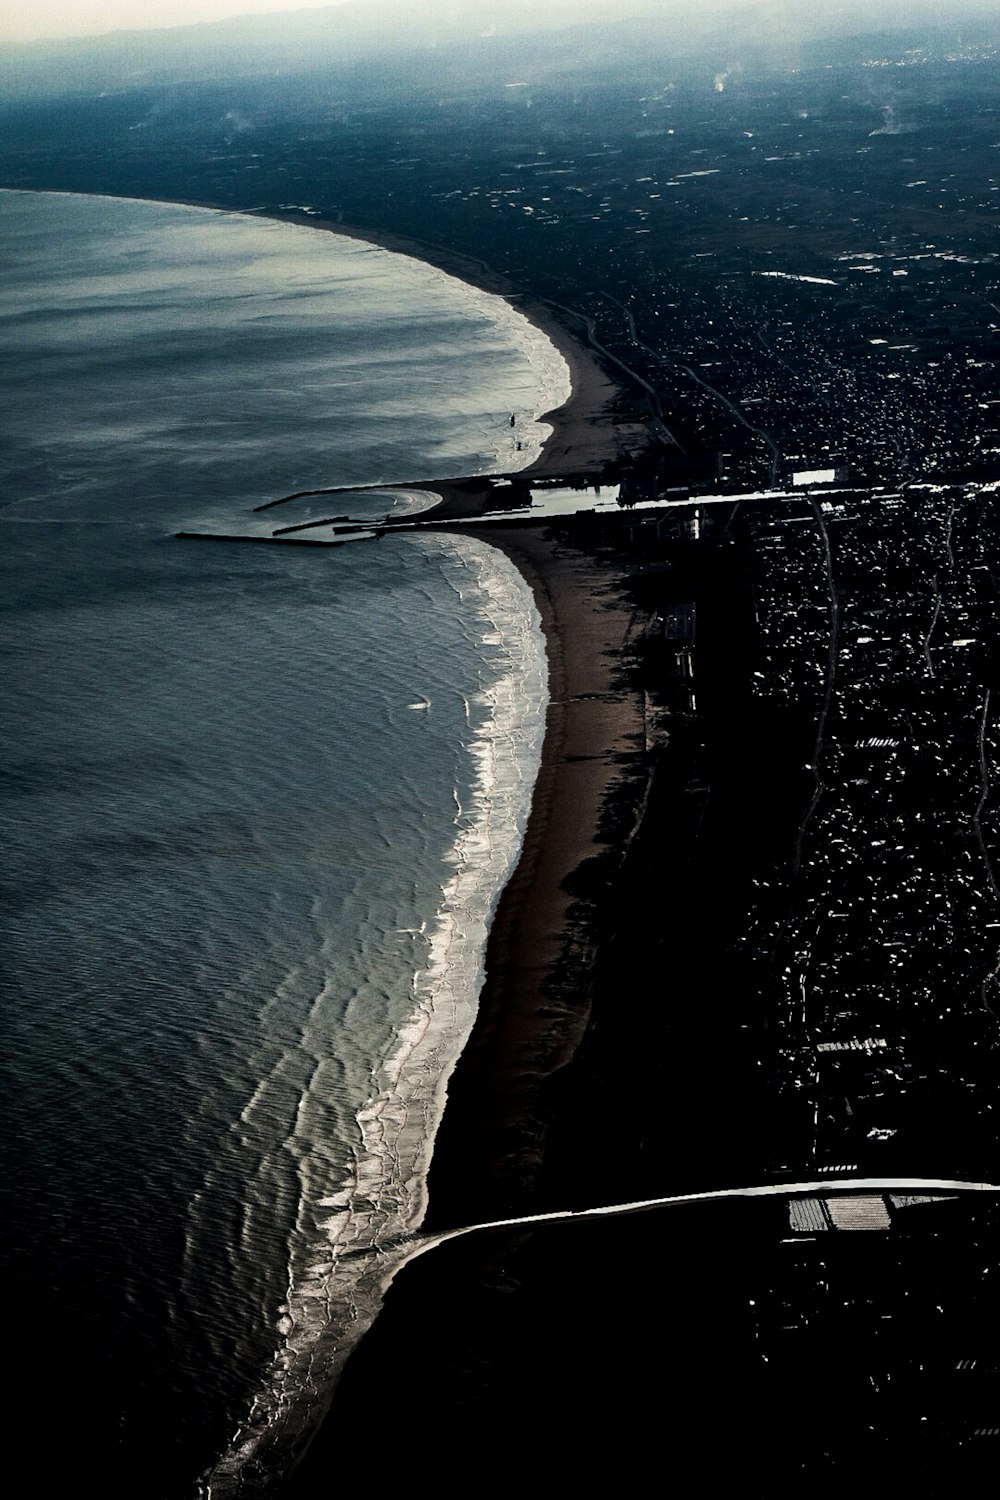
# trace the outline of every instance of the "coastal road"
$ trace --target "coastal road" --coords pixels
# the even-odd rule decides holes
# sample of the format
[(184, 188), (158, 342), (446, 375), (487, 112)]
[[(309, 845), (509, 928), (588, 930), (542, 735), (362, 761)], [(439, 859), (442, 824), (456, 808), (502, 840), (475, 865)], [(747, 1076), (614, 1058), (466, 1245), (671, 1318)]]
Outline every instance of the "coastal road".
[(580, 321), (585, 327), (589, 345), (644, 390), (649, 398), (653, 427), (663, 442), (686, 452), (676, 436), (667, 425), (661, 399), (655, 388), (639, 373), (610, 351), (597, 337), (595, 320), (584, 313), (548, 298), (542, 298), (546, 305), (556, 308)]
[[(770, 434), (750, 422), (740, 407), (707, 381), (688, 364), (676, 360), (678, 367), (730, 411), (737, 421), (764, 443), (771, 456), (771, 485), (777, 486), (782, 463), (782, 455)], [(635, 322), (633, 309), (608, 293), (604, 293), (605, 297), (621, 309), (626, 319), (631, 340), (639, 348), (655, 359), (664, 361), (667, 356), (645, 344), (639, 337)]]
[(901, 1193), (919, 1195), (969, 1193), (1000, 1194), (1000, 1184), (964, 1180), (891, 1177), (830, 1177), (790, 1183), (772, 1183), (689, 1193), (580, 1210), (567, 1210), (474, 1224), (427, 1235), (418, 1234), (405, 1245), (380, 1247), (393, 1257), (392, 1276), (404, 1264), (444, 1243), (487, 1231), (528, 1228), (544, 1224), (586, 1222), (693, 1204), (762, 1197), (828, 1196), (847, 1193), (862, 1194)]

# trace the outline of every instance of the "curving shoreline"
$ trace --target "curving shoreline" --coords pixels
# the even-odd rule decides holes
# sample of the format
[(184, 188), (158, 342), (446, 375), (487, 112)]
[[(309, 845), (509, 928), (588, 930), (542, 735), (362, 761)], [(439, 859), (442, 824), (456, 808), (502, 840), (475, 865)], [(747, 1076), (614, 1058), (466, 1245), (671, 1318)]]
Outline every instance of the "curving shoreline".
[[(591, 551), (567, 545), (548, 524), (468, 524), (463, 531), (504, 552), (530, 584), (541, 619), (549, 668), (549, 696), (541, 761), (519, 859), (500, 895), (485, 948), (485, 977), (475, 1023), (450, 1079), (430, 1163), (425, 1229), (433, 1231), (545, 1206), (559, 1184), (546, 1169), (546, 1135), (553, 1114), (552, 1086), (570, 1064), (590, 1018), (591, 977), (600, 937), (601, 893), (621, 858), (619, 832), (641, 798), (647, 772), (643, 693), (622, 673), (622, 655), (634, 623), (634, 610), (617, 569)], [(330, 1412), (293, 1476), (290, 1493), (301, 1500), (328, 1495), (344, 1470), (344, 1434), (369, 1418), (372, 1386), (382, 1372), (414, 1361), (414, 1311), (424, 1295), (406, 1274), (394, 1281), (373, 1328), (351, 1355)], [(584, 350), (574, 349), (585, 378), (565, 408), (546, 417), (556, 428), (537, 462), (521, 473), (558, 473), (568, 467), (609, 463), (618, 452), (605, 380)], [(492, 1276), (493, 1247), (471, 1249), (461, 1262), (465, 1281)], [(448, 1266), (435, 1286), (447, 1298)], [(573, 340), (560, 329), (564, 354)]]
[(619, 681), (619, 657), (629, 633), (633, 613), (613, 572), (593, 557), (569, 548), (540, 528), (495, 526), (469, 528), (482, 540), (502, 550), (524, 574), (536, 597), (549, 656), (550, 692), (541, 762), (520, 859), (501, 895), (486, 947), (485, 976), (476, 1024), (449, 1085), (448, 1100), (431, 1162), (429, 1226), (468, 1222), (490, 1212), (525, 1211), (535, 1201), (544, 1152), (546, 1082), (570, 1061), (590, 1015), (589, 977), (595, 940), (590, 900), (572, 885), (576, 871), (609, 851), (608, 835), (600, 829), (610, 796), (643, 755), (643, 702), (635, 688)]
[[(431, 1146), (425, 1224), (434, 1228), (530, 1207), (544, 1155), (544, 1083), (571, 1059), (589, 1015), (588, 970), (594, 954), (589, 913), (566, 888), (575, 871), (606, 848), (598, 829), (610, 794), (644, 737), (641, 695), (618, 681), (618, 660), (632, 620), (632, 609), (605, 565), (581, 552), (567, 551), (542, 523), (525, 527), (482, 523), (462, 530), (504, 553), (529, 584), (541, 619), (549, 668), (549, 692), (541, 759), (519, 858), (500, 893), (483, 954), (485, 976), (472, 1031), (448, 1080), (443, 1113)], [(600, 472), (621, 455), (612, 407), (619, 390), (571, 333), (542, 305), (517, 296), (485, 267), (418, 243), (304, 215), (267, 213), (266, 217), (339, 234), (413, 257), (509, 302), (546, 335), (570, 368), (570, 395), (563, 405), (534, 418), (552, 429), (535, 458), (516, 473), (519, 480), (581, 471)], [(339, 1405), (334, 1403), (292, 1484), (326, 1486), (324, 1453), (341, 1431)], [(393, 1340), (393, 1319), (382, 1306), (376, 1318), (380, 1340)], [(230, 1472), (224, 1464), (214, 1477), (227, 1484)], [(433, 512), (421, 529), (434, 529)]]
[(428, 1190), (428, 1169), (450, 1077), (474, 1023), (489, 926), (498, 896), (516, 859), (539, 758), (547, 696), (547, 663), (525, 582), (514, 563), (452, 530), (438, 539), (476, 575), (479, 619), (502, 638), (507, 671), (471, 700), (486, 717), (476, 723), (467, 747), (478, 770), (458, 812), (440, 908), (429, 930), (429, 953), (413, 975), (413, 1009), (374, 1076), (375, 1091), (356, 1115), (362, 1145), (341, 1184), (331, 1183), (316, 1205), (322, 1235), (305, 1262), (294, 1266), (278, 1330), (280, 1340), (247, 1415), (221, 1456), (199, 1479), (199, 1496), (270, 1493), (279, 1486), (299, 1450), (306, 1446), (357, 1342), (380, 1314), (382, 1296), (398, 1260), (398, 1246), (424, 1223)]
[[(471, 524), (462, 530), (505, 553), (526, 579), (538, 606), (549, 662), (550, 686), (541, 761), (520, 856), (501, 894), (485, 946), (485, 975), (475, 1025), (448, 1084), (447, 1101), (430, 1162), (428, 1226), (436, 1228), (502, 1212), (526, 1212), (534, 1203), (544, 1155), (545, 1083), (569, 1063), (589, 1018), (589, 974), (596, 948), (591, 898), (571, 894), (574, 874), (610, 848), (602, 827), (618, 784), (645, 777), (643, 695), (621, 678), (621, 657), (633, 620), (633, 609), (614, 570), (587, 551), (567, 548), (544, 522), (530, 525)], [(564, 405), (537, 417), (553, 429), (535, 460), (516, 473), (519, 480), (603, 469), (621, 456), (613, 405), (621, 390), (550, 306), (518, 293), (485, 263), (435, 245), (306, 214), (287, 212), (267, 216), (340, 234), (419, 259), (512, 303), (546, 334), (570, 367), (571, 391)], [(433, 530), (433, 511), (424, 526)]]
[[(549, 664), (549, 698), (541, 762), (519, 860), (502, 891), (486, 944), (484, 981), (475, 1024), (451, 1076), (431, 1158), (424, 1230), (431, 1234), (478, 1221), (563, 1205), (561, 1184), (546, 1161), (546, 1135), (553, 1118), (552, 1086), (571, 1064), (590, 1019), (591, 977), (600, 939), (600, 894), (621, 854), (615, 840), (620, 814), (607, 829), (607, 815), (619, 796), (630, 815), (640, 798), (637, 782), (645, 773), (643, 700), (638, 690), (620, 679), (619, 664), (632, 624), (632, 610), (614, 570), (598, 558), (565, 545), (544, 527), (497, 525), (468, 527), (477, 538), (504, 551), (530, 583), (541, 615)], [(297, 1500), (324, 1500), (349, 1475), (359, 1477), (350, 1434), (380, 1426), (372, 1405), (386, 1372), (420, 1364), (430, 1295), (448, 1326), (454, 1289), (459, 1318), (467, 1319), (478, 1285), (488, 1288), (503, 1274), (504, 1244), (458, 1244), (419, 1263), (420, 1277), (390, 1273), (391, 1285), (371, 1330), (350, 1355), (331, 1408), (293, 1476), (289, 1493)], [(473, 1321), (466, 1331), (490, 1354), (490, 1327)]]
[[(544, 1151), (541, 1094), (545, 1081), (570, 1061), (589, 1014), (588, 973), (595, 944), (591, 921), (567, 887), (581, 866), (609, 847), (599, 828), (616, 784), (629, 773), (641, 775), (644, 719), (641, 693), (620, 681), (620, 657), (634, 613), (613, 570), (590, 554), (564, 547), (545, 524), (512, 526), (496, 523), (465, 526), (465, 532), (504, 552), (527, 580), (539, 611), (549, 662), (550, 684), (542, 756), (521, 853), (500, 897), (485, 946), (485, 978), (474, 1028), (452, 1075), (430, 1165), (428, 1225), (455, 1223), (531, 1204)], [(485, 263), (441, 247), (308, 214), (286, 212), (266, 216), (340, 234), (419, 259), (512, 303), (546, 334), (570, 367), (571, 391), (565, 404), (536, 418), (553, 428), (535, 460), (517, 473), (520, 480), (603, 468), (619, 457), (620, 447), (612, 406), (621, 390), (549, 306), (517, 293)]]
[[(594, 942), (586, 903), (566, 888), (575, 871), (608, 847), (598, 830), (610, 794), (642, 743), (642, 702), (634, 690), (618, 682), (618, 660), (631, 623), (631, 608), (606, 565), (591, 556), (564, 548), (543, 523), (528, 525), (469, 526), (470, 534), (504, 552), (529, 583), (541, 616), (550, 668), (550, 691), (542, 758), (520, 857), (500, 897), (485, 951), (486, 976), (475, 1026), (448, 1086), (448, 1102), (434, 1145), (429, 1176), (429, 1222), (436, 1227), (531, 1208), (544, 1153), (544, 1083), (569, 1061), (586, 1025), (589, 1001), (587, 979)], [(536, 458), (516, 473), (523, 479), (586, 470), (599, 472), (620, 454), (612, 406), (619, 389), (546, 306), (518, 296), (485, 267), (434, 247), (304, 215), (271, 213), (256, 215), (325, 230), (413, 257), (511, 303), (550, 339), (570, 368), (571, 391), (565, 404), (536, 418), (553, 428)]]
[[(520, 857), (501, 894), (485, 946), (485, 975), (475, 1025), (448, 1084), (447, 1101), (430, 1160), (428, 1225), (435, 1228), (501, 1212), (526, 1211), (533, 1203), (544, 1151), (544, 1084), (571, 1060), (589, 1015), (588, 973), (595, 953), (592, 914), (568, 889), (579, 868), (609, 848), (600, 828), (616, 786), (626, 777), (643, 777), (644, 717), (641, 693), (621, 681), (620, 658), (632, 624), (632, 608), (613, 569), (589, 553), (564, 547), (548, 526), (495, 523), (465, 526), (463, 530), (505, 553), (526, 579), (538, 606), (549, 661), (550, 687), (542, 755)], [(419, 259), (515, 305), (550, 339), (570, 368), (571, 388), (567, 402), (535, 419), (553, 427), (536, 458), (516, 474), (521, 480), (603, 468), (621, 456), (612, 407), (621, 390), (549, 305), (519, 294), (484, 262), (443, 247), (310, 214), (268, 211), (267, 217), (339, 234)]]
[[(620, 389), (550, 306), (538, 299), (517, 291), (510, 283), (480, 260), (440, 246), (315, 215), (270, 209), (250, 217), (264, 217), (337, 234), (425, 262), (470, 285), (505, 299), (545, 334), (569, 366), (571, 389), (568, 400), (561, 406), (539, 414), (536, 420), (554, 428), (534, 460), (516, 473), (522, 478), (558, 475), (567, 469), (599, 468), (616, 458), (618, 450), (610, 408)], [(233, 208), (215, 204), (191, 203), (199, 207), (213, 207), (232, 214)]]
[[(444, 1113), (434, 1139), (429, 1173), (427, 1226), (435, 1229), (533, 1207), (544, 1156), (546, 1082), (569, 1062), (587, 1024), (594, 935), (588, 903), (566, 889), (575, 872), (609, 847), (598, 829), (614, 788), (643, 745), (642, 697), (618, 680), (618, 664), (633, 612), (606, 563), (562, 545), (546, 525), (479, 524), (466, 528), (479, 540), (502, 551), (528, 582), (540, 614), (549, 668), (549, 695), (541, 760), (519, 858), (499, 896), (484, 952), (485, 977), (473, 1030), (448, 1081)], [(257, 215), (343, 235), (420, 259), (487, 292), (502, 296), (544, 332), (569, 366), (571, 387), (566, 403), (535, 418), (553, 429), (532, 461), (516, 473), (524, 479), (584, 471), (599, 472), (621, 454), (612, 406), (620, 390), (574, 336), (544, 305), (519, 296), (486, 266), (432, 246), (299, 213)], [(342, 1418), (338, 1399), (294, 1475), (292, 1493), (322, 1494), (336, 1470)], [(398, 1348), (396, 1307), (405, 1285), (376, 1318), (379, 1347), (389, 1346), (391, 1360), (408, 1357), (404, 1316)]]
[[(566, 874), (595, 847), (595, 830), (604, 788), (616, 771), (612, 754), (605, 754), (601, 722), (621, 708), (600, 652), (627, 623), (627, 614), (594, 597), (602, 580), (592, 573), (581, 579), (540, 532), (504, 539), (505, 528), (480, 527), (475, 539), (496, 544), (529, 581), (545, 619), (549, 653), (559, 670), (549, 706), (546, 767), (535, 793), (527, 854), (508, 886), (492, 952), (504, 954), (498, 962), (485, 958), (495, 972), (483, 1007), (502, 1017), (515, 1049), (540, 1020), (544, 999), (541, 970), (554, 971), (562, 961), (569, 899), (560, 887)], [(563, 336), (559, 341), (573, 367), (572, 395), (556, 415), (541, 457), (521, 472), (562, 469), (562, 455), (587, 442), (586, 463), (598, 465), (617, 452), (608, 408), (614, 389), (584, 352)], [(318, 1357), (290, 1295), (278, 1328), (282, 1343), (276, 1368), (282, 1379), (275, 1398), (284, 1412), (289, 1405), (287, 1376), (293, 1364), (321, 1376), (325, 1351)], [(504, 1097), (503, 1075), (520, 1084), (545, 1071), (541, 1061), (521, 1070), (503, 1048), (487, 1048), (499, 1065), (489, 1086), (498, 1101)], [(322, 1266), (309, 1264), (289, 1288), (321, 1309), (326, 1295)], [(238, 1434), (236, 1460), (245, 1458), (269, 1406), (257, 1400), (248, 1423)], [(531, 352), (536, 371), (543, 379), (557, 361), (540, 333)], [(461, 1170), (453, 1178), (457, 1189), (453, 1210), (446, 1209), (444, 1166), (437, 1166), (441, 1211), (464, 1216)], [(473, 1100), (474, 1128), (467, 1137), (490, 1151), (491, 1121), (482, 1126)], [(532, 1042), (536, 1058), (552, 1046), (552, 1029), (546, 1020)], [(581, 1016), (573, 1013), (561, 1044), (565, 1056)], [(516, 1112), (527, 1122), (535, 1108), (527, 1094)], [(449, 1111), (461, 1136), (464, 1107), (456, 1102)], [(563, 597), (576, 599), (578, 608), (574, 621), (567, 620)], [(463, 941), (473, 937), (466, 902), (464, 916)], [(487, 1176), (486, 1154), (473, 1166), (476, 1176)], [(558, 382), (548, 381), (548, 390), (566, 390), (561, 365)], [(616, 626), (610, 638), (600, 632), (612, 615)], [(373, 1133), (384, 1130), (382, 1114), (373, 1119)], [(336, 1212), (345, 1205), (320, 1203)], [(524, 321), (519, 309), (509, 321)], [(493, 886), (498, 895), (502, 873)]]

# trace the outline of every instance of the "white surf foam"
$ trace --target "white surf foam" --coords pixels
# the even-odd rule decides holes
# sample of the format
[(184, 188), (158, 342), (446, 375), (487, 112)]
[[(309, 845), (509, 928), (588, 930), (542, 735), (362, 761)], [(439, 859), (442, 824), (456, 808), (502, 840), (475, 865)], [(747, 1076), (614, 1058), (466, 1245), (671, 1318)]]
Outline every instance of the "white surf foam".
[(540, 758), (547, 700), (547, 666), (540, 622), (530, 589), (510, 561), (495, 549), (467, 537), (450, 535), (410, 540), (408, 545), (446, 547), (469, 571), (471, 588), (462, 595), (478, 613), (484, 639), (500, 657), (494, 682), (473, 699), (468, 753), (474, 765), (473, 789), (462, 804), (456, 791), (455, 839), (448, 856), (441, 906), (427, 934), (414, 934), (424, 951), (413, 982), (412, 1008), (376, 1078), (373, 1091), (357, 1117), (358, 1133), (353, 1168), (341, 1181), (322, 1182), (322, 1150), (309, 1160), (309, 1142), (302, 1143), (300, 1241), (293, 1254), (286, 1297), (275, 1318), (276, 1352), (250, 1410), (223, 1457), (202, 1480), (200, 1492), (208, 1500), (260, 1492), (286, 1469), (323, 1416), (346, 1358), (378, 1313), (383, 1292), (406, 1253), (398, 1242), (418, 1229), (426, 1210), (428, 1168), (450, 1076), (472, 1028), (482, 981), (486, 938), (497, 900), (518, 856)]

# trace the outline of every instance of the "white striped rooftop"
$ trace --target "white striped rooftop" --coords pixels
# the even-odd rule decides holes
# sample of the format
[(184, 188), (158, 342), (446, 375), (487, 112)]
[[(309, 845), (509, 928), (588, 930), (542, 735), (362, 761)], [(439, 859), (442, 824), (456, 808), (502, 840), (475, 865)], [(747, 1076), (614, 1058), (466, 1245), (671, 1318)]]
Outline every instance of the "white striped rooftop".
[(788, 1206), (789, 1228), (796, 1233), (812, 1234), (829, 1230), (830, 1222), (822, 1199), (816, 1198), (790, 1199)]
[(855, 1195), (848, 1197), (827, 1199), (826, 1207), (835, 1229), (850, 1231), (888, 1230), (891, 1222), (886, 1204), (882, 1196), (868, 1195)]

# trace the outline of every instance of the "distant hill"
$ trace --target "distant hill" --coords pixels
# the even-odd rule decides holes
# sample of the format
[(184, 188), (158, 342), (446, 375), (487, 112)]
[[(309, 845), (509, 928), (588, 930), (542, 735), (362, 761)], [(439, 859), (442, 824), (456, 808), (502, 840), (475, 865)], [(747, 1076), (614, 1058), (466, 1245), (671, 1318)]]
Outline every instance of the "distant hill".
[(565, 66), (601, 55), (608, 59), (715, 53), (723, 66), (738, 62), (742, 50), (779, 56), (804, 43), (823, 38), (932, 29), (935, 35), (960, 35), (965, 27), (1000, 29), (997, 0), (777, 0), (689, 0), (548, 0), (432, 0), (418, 7), (395, 0), (360, 0), (352, 4), (168, 29), (117, 32), (97, 37), (9, 45), (0, 49), (0, 90), (8, 96), (110, 91), (167, 84), (293, 73), (383, 59), (395, 68), (410, 59), (415, 68), (429, 74), (464, 61), (479, 75), (493, 67), (504, 73), (518, 57)]

